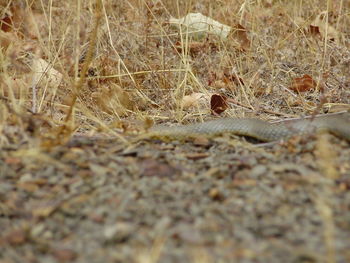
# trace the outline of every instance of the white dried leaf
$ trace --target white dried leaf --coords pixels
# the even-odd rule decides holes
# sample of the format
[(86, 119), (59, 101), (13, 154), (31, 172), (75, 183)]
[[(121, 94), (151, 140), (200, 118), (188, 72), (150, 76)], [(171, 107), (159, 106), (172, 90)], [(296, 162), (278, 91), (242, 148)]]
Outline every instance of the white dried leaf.
[(39, 58), (40, 59), (34, 59), (32, 64), (33, 76), (33, 85), (38, 86), (40, 82), (46, 84), (46, 82), (50, 82), (48, 83), (53, 86), (51, 87), (56, 87), (61, 83), (62, 79), (62, 74), (53, 68), (52, 65), (47, 62), (43, 59)]
[(183, 109), (187, 109), (193, 107), (199, 107), (197, 106), (202, 105), (206, 104), (209, 105), (210, 97), (211, 96), (203, 93), (192, 93), (192, 94), (184, 96), (182, 100), (182, 105)]
[(339, 39), (339, 32), (332, 26), (326, 21), (327, 11), (324, 11), (320, 13), (311, 24), (312, 26), (320, 28), (319, 29), (320, 33), (323, 38), (327, 37), (327, 39), (331, 39), (337, 42)]
[(182, 26), (184, 31), (192, 36), (198, 39), (205, 37), (209, 33), (216, 35), (223, 39), (226, 39), (232, 29), (230, 26), (221, 23), (209, 17), (205, 16), (200, 13), (188, 13), (185, 17), (178, 19), (172, 17), (169, 19), (169, 23), (176, 25), (176, 24)]

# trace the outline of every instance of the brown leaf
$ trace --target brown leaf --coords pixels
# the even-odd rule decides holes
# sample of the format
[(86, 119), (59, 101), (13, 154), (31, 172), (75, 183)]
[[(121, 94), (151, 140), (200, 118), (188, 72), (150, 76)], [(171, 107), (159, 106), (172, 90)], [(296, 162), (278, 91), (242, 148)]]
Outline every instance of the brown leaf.
[(237, 43), (235, 43), (235, 44), (237, 48), (238, 49), (242, 51), (247, 51), (250, 47), (250, 41), (248, 37), (247, 30), (241, 24), (237, 24), (230, 34), (230, 38)]
[(310, 75), (306, 74), (302, 76), (303, 77), (293, 79), (290, 89), (296, 92), (304, 92), (316, 89), (317, 83)]
[(13, 28), (12, 19), (10, 15), (5, 15), (5, 17), (1, 19), (0, 20), (0, 27), (2, 31), (6, 32), (10, 32), (12, 29)]
[(22, 160), (20, 158), (14, 157), (6, 157), (8, 158), (4, 158), (6, 159), (4, 160), (6, 164), (11, 165), (18, 165), (22, 163)]
[(176, 168), (168, 164), (155, 160), (149, 159), (145, 159), (141, 164), (141, 169), (142, 173), (140, 173), (144, 176), (151, 176), (166, 177), (168, 178), (173, 176), (179, 173), (179, 169)]
[(24, 230), (22, 229), (17, 229), (19, 230), (14, 230), (7, 234), (4, 239), (5, 241), (6, 242), (12, 245), (20, 245), (26, 242), (26, 234)]
[(228, 107), (227, 101), (227, 97), (226, 97), (222, 95), (217, 94), (213, 94), (211, 97), (211, 108), (212, 112), (216, 114), (220, 114), (225, 111)]
[(21, 32), (21, 35), (33, 39), (40, 39), (40, 34), (47, 35), (47, 29), (46, 20), (44, 14), (33, 12), (33, 8), (25, 7), (25, 1), (11, 1), (14, 2), (10, 4), (10, 8), (6, 10), (4, 15), (2, 19), (0, 19), (0, 30), (3, 32)]
[(217, 188), (214, 188), (210, 189), (209, 193), (209, 197), (215, 201), (222, 201), (226, 198), (225, 197), (221, 191)]
[(234, 84), (239, 86), (242, 85), (244, 86), (245, 85), (243, 79), (240, 77), (233, 71), (229, 69), (225, 69), (223, 79), (227, 84), (229, 80), (230, 81), (234, 83)]
[(59, 249), (54, 249), (52, 252), (53, 256), (60, 262), (69, 262), (77, 258), (77, 253), (71, 249), (65, 248), (57, 248)]
[(321, 38), (326, 38), (326, 36), (328, 40), (334, 41), (338, 41), (339, 39), (339, 32), (332, 26), (328, 23), (327, 22), (327, 11), (323, 11), (317, 16), (311, 24), (309, 29), (310, 33), (319, 34), (323, 37)]
[(206, 147), (210, 145), (210, 143), (208, 139), (209, 138), (207, 138), (204, 136), (197, 136), (196, 138), (195, 136), (194, 142), (193, 140), (194, 145), (199, 146)]
[(311, 25), (310, 24), (309, 29), (310, 34), (315, 35), (321, 34), (320, 33), (320, 31), (318, 26), (315, 26)]

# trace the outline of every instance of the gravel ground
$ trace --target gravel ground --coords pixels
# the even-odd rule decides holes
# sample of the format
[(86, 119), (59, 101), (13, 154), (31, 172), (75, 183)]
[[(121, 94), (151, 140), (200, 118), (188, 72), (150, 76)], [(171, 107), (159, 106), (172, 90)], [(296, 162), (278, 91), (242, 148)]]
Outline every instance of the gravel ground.
[(200, 138), (169, 142), (154, 140), (143, 141), (127, 146), (110, 139), (93, 140), (88, 138), (76, 137), (66, 144), (50, 150), (40, 151), (29, 144), (3, 148), (0, 154), (0, 259), (1, 263), (20, 262), (165, 262), (310, 262), (350, 262), (350, 143), (325, 134), (326, 141), (316, 138), (292, 138), (288, 141), (274, 144), (261, 144), (230, 136), (219, 137), (210, 139)]

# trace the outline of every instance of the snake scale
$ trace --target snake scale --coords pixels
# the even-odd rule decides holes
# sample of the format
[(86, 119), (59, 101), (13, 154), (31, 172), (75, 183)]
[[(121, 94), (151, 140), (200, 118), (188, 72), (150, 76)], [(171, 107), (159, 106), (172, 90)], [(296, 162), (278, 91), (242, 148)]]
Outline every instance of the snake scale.
[(252, 137), (265, 142), (276, 141), (296, 135), (311, 134), (315, 134), (321, 132), (328, 132), (346, 140), (350, 141), (350, 112), (341, 112), (343, 113), (321, 115), (314, 117), (309, 117), (272, 123), (252, 118), (244, 118), (240, 119), (234, 118), (225, 118), (213, 120), (205, 122), (186, 125), (169, 127), (170, 126), (157, 125), (151, 128), (151, 133), (167, 137), (176, 137), (193, 136), (201, 134), (208, 135), (212, 135), (224, 133), (231, 133), (237, 135)]

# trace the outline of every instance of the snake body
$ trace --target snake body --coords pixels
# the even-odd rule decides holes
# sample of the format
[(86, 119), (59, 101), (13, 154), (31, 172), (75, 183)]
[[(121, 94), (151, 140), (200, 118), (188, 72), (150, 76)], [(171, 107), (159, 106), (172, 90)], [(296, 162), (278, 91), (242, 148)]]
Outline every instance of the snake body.
[(336, 114), (331, 114), (292, 120), (277, 122), (279, 123), (271, 123), (257, 119), (251, 118), (244, 118), (240, 119), (234, 118), (225, 118), (213, 120), (205, 122), (173, 127), (159, 125), (152, 128), (150, 131), (161, 136), (172, 137), (194, 136), (199, 134), (210, 135), (225, 133), (231, 133), (237, 135), (252, 137), (265, 142), (275, 141), (288, 138), (295, 135), (314, 134), (321, 132), (328, 132), (346, 140), (350, 141), (350, 112), (344, 112)]

